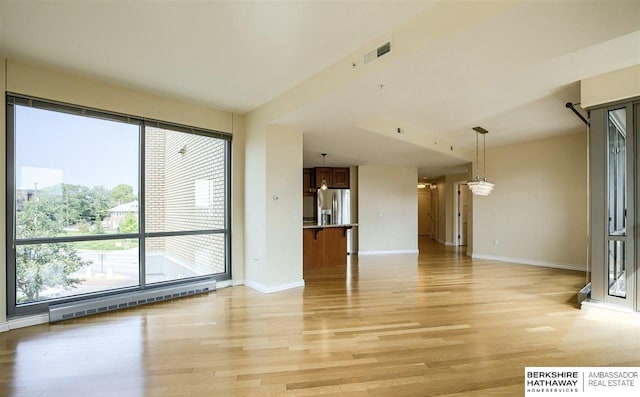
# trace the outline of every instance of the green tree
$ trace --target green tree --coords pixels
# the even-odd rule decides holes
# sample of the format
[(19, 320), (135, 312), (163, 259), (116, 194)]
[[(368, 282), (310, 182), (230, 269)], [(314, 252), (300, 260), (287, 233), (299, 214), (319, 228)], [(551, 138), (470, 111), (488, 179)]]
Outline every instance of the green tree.
[(97, 234), (104, 234), (105, 232), (104, 228), (102, 224), (102, 220), (101, 219), (97, 219), (94, 224), (94, 232)]
[(84, 234), (88, 234), (90, 231), (90, 226), (84, 219), (79, 222), (78, 221), (77, 227), (80, 232)]
[(125, 184), (121, 184), (111, 189), (111, 207), (114, 207), (120, 203), (121, 204), (131, 202), (137, 199), (136, 195), (135, 195), (132, 187)]
[(102, 186), (95, 186), (89, 193), (89, 200), (91, 204), (91, 211), (93, 218), (92, 220), (97, 221), (98, 219), (103, 220), (108, 216), (108, 210), (116, 205), (113, 201), (111, 195), (111, 191)]
[(85, 186), (68, 184), (62, 184), (62, 201), (65, 207), (61, 209), (66, 221), (65, 224), (67, 226), (76, 224), (83, 219), (88, 222), (91, 222), (95, 220), (95, 214), (93, 213), (93, 209), (91, 193), (91, 189)]
[[(90, 262), (82, 260), (70, 243), (48, 243), (41, 244), (19, 245), (16, 249), (16, 285), (18, 292), (25, 295), (18, 300), (30, 302), (39, 300), (41, 292), (46, 289), (60, 287), (69, 290), (84, 280), (70, 276), (75, 272), (90, 264)], [(18, 235), (22, 238), (52, 237), (61, 235), (66, 221), (61, 200), (57, 197), (42, 195), (35, 200), (25, 203), (22, 209), (18, 214), (17, 224), (18, 228)]]
[(136, 216), (131, 213), (127, 213), (124, 218), (119, 227), (119, 229), (120, 233), (124, 233), (125, 234), (130, 233), (134, 233), (138, 231), (138, 221)]

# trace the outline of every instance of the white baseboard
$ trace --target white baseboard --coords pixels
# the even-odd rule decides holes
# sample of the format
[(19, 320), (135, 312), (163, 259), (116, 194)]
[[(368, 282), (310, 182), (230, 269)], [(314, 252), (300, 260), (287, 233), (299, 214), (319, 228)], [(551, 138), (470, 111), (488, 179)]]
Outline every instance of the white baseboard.
[(258, 291), (266, 294), (278, 292), (294, 288), (304, 287), (305, 285), (304, 280), (300, 280), (295, 282), (273, 286), (269, 286), (249, 280), (244, 279), (244, 285), (248, 287)]
[(480, 259), (489, 260), (519, 264), (538, 266), (578, 271), (586, 271), (586, 266), (582, 265), (568, 264), (558, 263), (522, 258), (507, 257), (483, 254), (473, 253), (472, 256), (473, 259)]
[(415, 250), (394, 250), (372, 251), (359, 251), (358, 254), (359, 256), (374, 255), (386, 255), (407, 254), (418, 254), (419, 252), (417, 249)]
[(225, 280), (221, 281), (216, 281), (216, 289), (225, 288), (229, 287), (233, 285), (233, 281), (231, 280)]
[(237, 286), (244, 285), (244, 279), (236, 279), (232, 280), (232, 286)]
[(604, 302), (590, 300), (589, 298), (581, 303), (581, 309), (588, 311), (597, 311), (616, 312), (624, 314), (632, 314), (640, 316), (640, 313), (634, 312), (631, 308), (621, 307), (620, 306)]
[(49, 313), (42, 313), (44, 314), (39, 314), (19, 317), (7, 320), (8, 321), (4, 323), (0, 323), (0, 332), (4, 332), (15, 329), (27, 327), (29, 326), (45, 324), (49, 323)]
[(216, 287), (217, 289), (230, 287), (244, 285), (244, 280), (242, 279), (232, 279), (234, 280), (229, 280), (217, 281), (216, 283)]
[(634, 325), (640, 324), (640, 312), (634, 312), (631, 308), (621, 307), (620, 306), (598, 301), (594, 301), (587, 299), (581, 303), (581, 310), (588, 314), (591, 314), (599, 316), (603, 315), (610, 316), (615, 316), (616, 323), (620, 322), (620, 320), (627, 320)]

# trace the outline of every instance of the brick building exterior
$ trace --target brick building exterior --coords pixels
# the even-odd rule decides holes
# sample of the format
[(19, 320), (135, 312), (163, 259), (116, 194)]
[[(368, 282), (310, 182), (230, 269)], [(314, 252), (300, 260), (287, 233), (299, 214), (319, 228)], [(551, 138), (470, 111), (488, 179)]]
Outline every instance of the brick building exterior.
[[(145, 162), (146, 182), (145, 199), (146, 233), (161, 232), (225, 229), (225, 141), (218, 139), (157, 128), (147, 127), (145, 136), (146, 142)], [(198, 275), (221, 273), (225, 271), (225, 241), (224, 234), (199, 235), (146, 238), (147, 282), (161, 281)]]

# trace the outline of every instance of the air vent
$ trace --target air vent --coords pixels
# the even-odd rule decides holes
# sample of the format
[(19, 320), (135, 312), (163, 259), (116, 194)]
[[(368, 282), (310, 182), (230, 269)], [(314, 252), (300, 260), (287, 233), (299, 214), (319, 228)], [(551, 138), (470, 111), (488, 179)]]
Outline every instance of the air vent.
[(363, 64), (367, 64), (391, 52), (391, 42), (389, 41), (366, 53), (363, 59)]
[(194, 283), (158, 288), (85, 300), (50, 306), (49, 311), (50, 322), (53, 322), (121, 309), (129, 307), (143, 305), (147, 303), (162, 301), (187, 296), (205, 293), (216, 290), (216, 280), (212, 280)]

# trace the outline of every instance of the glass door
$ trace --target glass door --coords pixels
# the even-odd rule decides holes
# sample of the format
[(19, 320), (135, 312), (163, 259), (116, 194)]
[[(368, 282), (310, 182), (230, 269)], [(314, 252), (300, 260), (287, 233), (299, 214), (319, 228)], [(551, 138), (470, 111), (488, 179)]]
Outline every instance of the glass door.
[(633, 157), (633, 147), (632, 114), (630, 106), (621, 105), (608, 108), (606, 112), (606, 126), (607, 168), (605, 176), (606, 180), (606, 220), (607, 230), (606, 234), (605, 261), (606, 270), (605, 275), (605, 301), (626, 306), (633, 306), (634, 242), (633, 229), (629, 223), (633, 218), (633, 208), (629, 193), (635, 193), (627, 187), (633, 185), (634, 170)]

